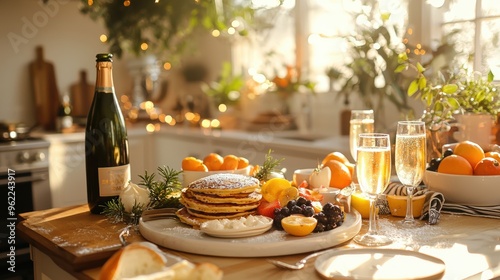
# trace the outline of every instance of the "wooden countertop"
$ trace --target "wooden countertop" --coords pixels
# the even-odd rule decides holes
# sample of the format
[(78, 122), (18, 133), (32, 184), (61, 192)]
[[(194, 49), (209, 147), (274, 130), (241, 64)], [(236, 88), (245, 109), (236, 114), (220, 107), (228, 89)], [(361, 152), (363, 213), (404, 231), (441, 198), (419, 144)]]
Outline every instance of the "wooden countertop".
[[(447, 264), (444, 279), (489, 279), (500, 276), (500, 223), (498, 219), (443, 214), (438, 224), (431, 226), (420, 220), (418, 227), (411, 229), (401, 228), (398, 223), (401, 219), (390, 216), (380, 216), (379, 225), (394, 241), (389, 247), (419, 251), (441, 259)], [(47, 255), (59, 266), (78, 279), (97, 279), (100, 267), (121, 245), (118, 236), (125, 224), (111, 224), (102, 216), (89, 214), (87, 205), (80, 205), (71, 207), (46, 210), (27, 213), (21, 215), (24, 220), (18, 226), (19, 235), (27, 240), (35, 247)], [(210, 262), (219, 266), (224, 272), (224, 279), (261, 279), (320, 279), (319, 275), (315, 272), (313, 262), (300, 271), (291, 271), (278, 269), (266, 262), (264, 258), (233, 258), (206, 256), (173, 251), (164, 249), (169, 252), (187, 259), (192, 262)], [(293, 263), (308, 254), (289, 255), (275, 258)], [(126, 239), (131, 242), (144, 240), (139, 233), (134, 233)], [(348, 242), (339, 246), (343, 248), (360, 247), (352, 242)], [(362, 232), (366, 231), (367, 221), (363, 221)]]

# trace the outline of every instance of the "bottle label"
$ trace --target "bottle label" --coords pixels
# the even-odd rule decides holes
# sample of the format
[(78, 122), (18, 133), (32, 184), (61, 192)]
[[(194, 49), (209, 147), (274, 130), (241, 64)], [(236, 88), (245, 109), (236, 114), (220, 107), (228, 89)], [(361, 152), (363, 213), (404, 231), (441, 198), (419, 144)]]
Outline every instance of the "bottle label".
[(100, 197), (115, 196), (119, 195), (122, 189), (127, 185), (130, 180), (130, 164), (120, 166), (112, 167), (106, 167), (98, 168), (99, 188)]
[(96, 91), (100, 92), (109, 93), (113, 93), (114, 91), (114, 87), (104, 86), (97, 86), (96, 89)]

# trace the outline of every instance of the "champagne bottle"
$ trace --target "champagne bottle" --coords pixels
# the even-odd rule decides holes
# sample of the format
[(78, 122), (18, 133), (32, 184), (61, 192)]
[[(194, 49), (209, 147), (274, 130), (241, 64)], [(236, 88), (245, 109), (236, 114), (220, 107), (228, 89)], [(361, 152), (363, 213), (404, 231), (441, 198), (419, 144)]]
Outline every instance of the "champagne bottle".
[(97, 54), (96, 59), (97, 76), (94, 96), (87, 120), (85, 133), (86, 173), (87, 192), (88, 204), (91, 212), (95, 214), (100, 214), (105, 204), (112, 199), (117, 198), (120, 192), (130, 180), (130, 169), (127, 133), (123, 116), (116, 97), (113, 84), (112, 71), (112, 54)]

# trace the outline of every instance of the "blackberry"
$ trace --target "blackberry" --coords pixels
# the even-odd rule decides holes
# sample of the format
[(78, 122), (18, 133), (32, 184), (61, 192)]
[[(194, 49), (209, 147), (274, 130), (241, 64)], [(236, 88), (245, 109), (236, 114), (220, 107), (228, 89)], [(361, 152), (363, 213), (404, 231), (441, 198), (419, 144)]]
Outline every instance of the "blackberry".
[(325, 230), (325, 226), (323, 224), (319, 223), (318, 222), (314, 230), (312, 231), (315, 232), (324, 232)]
[(292, 209), (294, 205), (295, 206), (297, 203), (297, 201), (295, 200), (292, 200), (288, 201), (288, 202), (286, 206), (287, 208)]
[(313, 217), (318, 221), (318, 223), (324, 224), (328, 222), (328, 220), (326, 216), (323, 212), (318, 212), (320, 213), (316, 213)]
[(313, 207), (311, 206), (305, 206), (303, 210), (303, 213), (302, 214), (307, 217), (311, 217), (314, 216), (315, 212)]
[(290, 209), (290, 213), (293, 214), (302, 214), (302, 208), (300, 206), (296, 205), (294, 206)]
[(296, 205), (300, 206), (305, 204), (307, 203), (307, 199), (301, 196), (302, 197), (297, 198), (296, 203)]
[[(286, 217), (290, 215), (290, 209), (288, 207), (284, 207), (280, 209), (279, 212), (282, 215)], [(275, 214), (276, 216), (276, 213)]]

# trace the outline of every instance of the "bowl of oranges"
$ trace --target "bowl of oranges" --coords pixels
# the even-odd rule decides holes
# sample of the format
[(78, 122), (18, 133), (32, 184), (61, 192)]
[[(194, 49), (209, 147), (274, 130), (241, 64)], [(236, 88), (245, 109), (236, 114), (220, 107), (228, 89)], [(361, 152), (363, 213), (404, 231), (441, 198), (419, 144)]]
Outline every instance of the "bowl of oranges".
[(444, 195), (446, 202), (474, 206), (487, 206), (500, 204), (500, 153), (492, 151), (486, 152), (476, 143), (469, 141), (463, 141), (454, 145), (453, 149), (446, 150), (441, 158), (432, 159), (427, 170), (425, 172), (423, 181), (430, 190), (442, 193)]
[(210, 153), (202, 159), (199, 159), (195, 157), (185, 157), (182, 161), (182, 178), (183, 176), (182, 185), (185, 187), (194, 181), (213, 174), (222, 173), (232, 173), (246, 175), (250, 174), (252, 167), (249, 163), (248, 159), (230, 154), (223, 156), (217, 153)]

